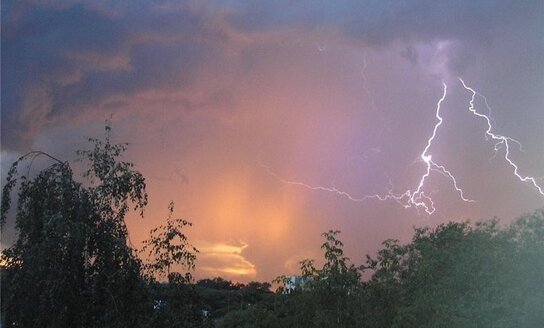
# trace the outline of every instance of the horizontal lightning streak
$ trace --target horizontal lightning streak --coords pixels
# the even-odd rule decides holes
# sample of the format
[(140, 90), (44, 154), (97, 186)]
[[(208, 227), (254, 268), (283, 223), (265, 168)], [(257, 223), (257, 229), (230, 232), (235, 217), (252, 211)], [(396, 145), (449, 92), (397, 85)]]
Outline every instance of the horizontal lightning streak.
[(385, 200), (388, 198), (385, 196), (374, 195), (364, 196), (359, 198), (351, 195), (350, 193), (340, 190), (335, 187), (313, 186), (302, 182), (296, 181), (287, 180), (281, 177), (275, 173), (267, 166), (261, 163), (260, 162), (261, 167), (265, 168), (268, 174), (276, 179), (281, 182), (285, 184), (303, 187), (310, 190), (315, 191), (324, 191), (334, 193), (355, 202), (362, 202), (372, 198), (381, 200)]
[(435, 125), (431, 136), (427, 141), (426, 146), (420, 156), (421, 160), (426, 164), (426, 170), (420, 179), (417, 187), (414, 191), (408, 190), (400, 194), (393, 193), (392, 187), (387, 189), (387, 194), (381, 195), (377, 194), (360, 197), (356, 197), (345, 191), (340, 190), (335, 187), (314, 186), (298, 181), (286, 180), (275, 173), (268, 167), (260, 163), (262, 167), (266, 168), (268, 174), (285, 184), (291, 185), (300, 186), (313, 191), (321, 191), (330, 192), (348, 199), (355, 202), (362, 202), (370, 199), (374, 199), (382, 201), (393, 200), (405, 208), (415, 207), (417, 209), (423, 208), (428, 215), (435, 213), (435, 207), (432, 198), (423, 191), (426, 179), (430, 176), (431, 171), (436, 171), (452, 181), (454, 189), (458, 192), (462, 200), (466, 202), (475, 202), (465, 197), (463, 191), (459, 186), (453, 174), (442, 165), (437, 164), (432, 160), (432, 156), (429, 151), (436, 136), (439, 128), (443, 124), (443, 119), (440, 115), (441, 106), (447, 95), (447, 86), (443, 81), (443, 93), (437, 104), (435, 116), (438, 121)]

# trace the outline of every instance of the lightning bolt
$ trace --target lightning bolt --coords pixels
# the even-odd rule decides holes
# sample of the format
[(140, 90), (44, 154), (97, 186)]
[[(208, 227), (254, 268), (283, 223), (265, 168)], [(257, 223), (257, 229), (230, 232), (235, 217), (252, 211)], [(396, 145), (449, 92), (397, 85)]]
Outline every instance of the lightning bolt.
[(427, 214), (433, 214), (435, 211), (434, 203), (431, 197), (424, 192), (425, 181), (430, 177), (432, 171), (436, 171), (450, 180), (463, 201), (468, 202), (475, 202), (465, 197), (463, 191), (459, 186), (453, 174), (442, 165), (438, 164), (432, 160), (432, 156), (429, 151), (436, 136), (439, 128), (443, 124), (443, 119), (440, 115), (441, 106), (447, 95), (447, 86), (443, 81), (443, 93), (436, 106), (435, 116), (437, 120), (431, 136), (427, 141), (426, 145), (420, 156), (421, 160), (425, 163), (426, 168), (425, 172), (421, 177), (415, 190), (408, 190), (400, 194), (394, 194), (392, 186), (387, 189), (387, 194), (381, 195), (377, 194), (358, 197), (352, 195), (335, 187), (314, 186), (301, 182), (288, 180), (281, 177), (275, 173), (268, 167), (260, 163), (267, 170), (268, 174), (274, 177), (284, 184), (299, 186), (306, 188), (313, 191), (321, 191), (330, 192), (348, 199), (355, 202), (362, 202), (371, 199), (376, 199), (381, 201), (394, 200), (405, 208), (409, 208), (424, 209)]
[(439, 128), (443, 124), (443, 119), (440, 115), (441, 106), (447, 95), (448, 86), (442, 81), (443, 89), (443, 93), (436, 106), (435, 116), (437, 120), (431, 136), (427, 141), (426, 147), (425, 147), (420, 156), (421, 160), (426, 164), (426, 171), (421, 177), (417, 187), (414, 191), (408, 190), (402, 194), (398, 195), (394, 195), (390, 191), (388, 196), (400, 202), (405, 200), (404, 207), (407, 208), (414, 207), (418, 209), (423, 208), (428, 215), (433, 214), (435, 210), (434, 203), (431, 197), (427, 195), (423, 191), (426, 179), (430, 176), (432, 170), (441, 174), (447, 178), (452, 182), (454, 188), (457, 192), (462, 200), (466, 202), (473, 202), (475, 201), (465, 197), (463, 191), (458, 185), (457, 181), (452, 173), (442, 165), (438, 164), (432, 160), (432, 156), (429, 151), (436, 136)]
[[(419, 157), (421, 162), (425, 163), (425, 173), (421, 176), (415, 189), (409, 189), (402, 193), (394, 193), (392, 184), (390, 180), (390, 187), (386, 189), (387, 193), (383, 194), (377, 194), (358, 197), (335, 187), (321, 186), (314, 186), (303, 182), (284, 179), (262, 163), (259, 164), (266, 169), (268, 174), (285, 184), (302, 187), (314, 191), (330, 192), (354, 202), (361, 202), (372, 199), (382, 201), (393, 200), (405, 208), (414, 208), (417, 210), (423, 209), (426, 213), (430, 215), (434, 213), (436, 209), (432, 198), (424, 192), (426, 182), (433, 171), (439, 173), (451, 181), (453, 187), (463, 201), (468, 202), (474, 202), (474, 200), (465, 197), (463, 190), (459, 186), (455, 176), (444, 166), (433, 161), (430, 150), (437, 135), (438, 130), (443, 123), (443, 119), (440, 114), (442, 105), (447, 95), (448, 87), (445, 82), (442, 82), (443, 92), (436, 105), (435, 115), (437, 122), (434, 126), (432, 133)], [(484, 134), (485, 139), (495, 141), (494, 148), (495, 153), (493, 157), (496, 157), (500, 150), (504, 149), (504, 158), (513, 170), (514, 175), (522, 182), (527, 183), (536, 189), (540, 194), (544, 196), (544, 187), (539, 185), (534, 177), (520, 175), (518, 166), (511, 158), (511, 147), (513, 143), (518, 147), (520, 151), (523, 151), (522, 144), (516, 139), (493, 132), (494, 121), (491, 115), (491, 108), (486, 97), (467, 85), (462, 78), (458, 78), (465, 90), (471, 93), (468, 110), (474, 115), (486, 121), (487, 128)], [(487, 110), (487, 115), (479, 112), (475, 108), (475, 104), (476, 97), (480, 97), (483, 101)], [(365, 64), (361, 72), (365, 81), (365, 90), (370, 97), (370, 91), (366, 88), (366, 78), (364, 74), (366, 67), (366, 57)]]
[(516, 143), (522, 151), (523, 149), (520, 142), (512, 138), (498, 134), (493, 132), (493, 127), (492, 120), (489, 116), (476, 111), (474, 104), (476, 96), (482, 97), (489, 111), (490, 108), (485, 97), (466, 84), (462, 78), (458, 78), (464, 88), (472, 94), (468, 109), (472, 114), (485, 120), (487, 127), (485, 134), (486, 140), (492, 139), (495, 143), (494, 148), (496, 157), (499, 150), (503, 148), (505, 149), (504, 158), (513, 169), (514, 175), (521, 181), (532, 185), (540, 194), (544, 196), (544, 188), (538, 185), (535, 178), (530, 176), (522, 176), (519, 172), (519, 166), (510, 158), (510, 143)]
[(271, 168), (265, 165), (261, 161), (260, 166), (266, 170), (268, 174), (284, 184), (297, 186), (302, 187), (314, 191), (323, 191), (333, 193), (339, 196), (344, 197), (351, 201), (356, 202), (362, 202), (369, 199), (387, 200), (389, 197), (388, 195), (384, 196), (376, 195), (369, 195), (361, 197), (356, 197), (345, 191), (340, 190), (335, 187), (315, 186), (310, 185), (303, 182), (297, 181), (288, 180), (283, 178), (271, 170)]

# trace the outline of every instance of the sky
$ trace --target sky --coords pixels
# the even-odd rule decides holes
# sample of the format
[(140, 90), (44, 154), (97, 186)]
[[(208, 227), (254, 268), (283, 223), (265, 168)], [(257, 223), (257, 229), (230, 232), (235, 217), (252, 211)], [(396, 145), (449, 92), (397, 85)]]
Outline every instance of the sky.
[[(365, 253), (373, 254), (388, 237), (408, 242), (415, 226), (436, 226), (442, 222), (502, 218), (506, 221), (544, 206), (544, 2), (507, 0), (407, 1), (379, 0), (301, 1), (2, 1), (1, 5), (1, 152), (2, 180), (11, 162), (29, 150), (43, 150), (59, 158), (74, 160), (76, 149), (88, 148), (87, 137), (102, 137), (105, 119), (112, 120), (114, 141), (130, 143), (126, 156), (145, 175), (150, 201), (143, 219), (132, 213), (127, 219), (132, 243), (138, 247), (152, 228), (165, 222), (170, 201), (175, 203), (174, 215), (193, 222), (186, 235), (199, 249), (196, 278), (219, 276), (243, 282), (252, 280), (269, 281), (281, 274), (297, 274), (300, 259), (321, 257), (321, 233), (333, 229), (340, 230), (347, 256), (356, 264), (363, 264)], [(13, 223), (3, 230), (5, 244), (14, 238)], [(46, 158), (34, 165), (48, 165)]]

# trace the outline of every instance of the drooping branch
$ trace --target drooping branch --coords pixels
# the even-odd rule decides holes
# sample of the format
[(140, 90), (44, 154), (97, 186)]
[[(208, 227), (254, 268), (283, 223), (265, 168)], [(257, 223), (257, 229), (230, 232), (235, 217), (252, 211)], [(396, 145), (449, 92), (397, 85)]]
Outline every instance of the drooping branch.
[(0, 228), (4, 225), (6, 220), (6, 216), (11, 204), (10, 200), (10, 196), (12, 189), (17, 185), (18, 166), (20, 162), (31, 157), (30, 163), (28, 168), (27, 175), (29, 175), (30, 170), (35, 159), (39, 156), (44, 156), (60, 164), (64, 167), (68, 167), (68, 161), (63, 161), (43, 151), (33, 150), (23, 155), (16, 160), (11, 166), (8, 172), (6, 179), (6, 183), (3, 188), (2, 192), (0, 214)]
[(32, 161), (33, 162), (36, 157), (41, 156), (45, 156), (63, 165), (67, 165), (67, 161), (63, 161), (45, 152), (36, 150), (33, 150), (23, 155), (19, 158), (17, 162), (21, 161), (27, 158), (28, 157), (33, 156)]

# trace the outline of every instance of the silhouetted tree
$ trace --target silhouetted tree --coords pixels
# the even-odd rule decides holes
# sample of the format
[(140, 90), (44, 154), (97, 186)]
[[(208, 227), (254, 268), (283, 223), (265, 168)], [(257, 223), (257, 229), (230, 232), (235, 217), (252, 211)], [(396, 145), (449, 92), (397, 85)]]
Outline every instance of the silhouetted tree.
[(279, 288), (273, 303), (261, 302), (244, 310), (228, 313), (221, 327), (427, 327), (539, 327), (544, 321), (544, 290), (542, 283), (544, 268), (544, 211), (540, 210), (532, 214), (523, 216), (506, 228), (501, 228), (497, 219), (474, 224), (453, 222), (442, 224), (434, 228), (416, 228), (411, 242), (404, 245), (393, 239), (387, 239), (375, 257), (367, 256), (366, 264), (359, 269), (372, 273), (370, 279), (362, 282), (360, 273), (343, 254), (342, 245), (336, 230), (324, 233), (325, 242), (322, 246), (325, 263), (321, 269), (316, 268), (313, 260), (301, 261), (301, 273), (310, 279), (304, 288), (285, 293)]
[[(204, 305), (192, 282), (191, 272), (195, 267), (197, 249), (187, 241), (188, 239), (182, 228), (193, 225), (186, 220), (173, 218), (174, 205), (171, 201), (169, 208), (169, 213), (165, 225), (158, 226), (150, 231), (150, 238), (144, 241), (144, 245), (141, 251), (150, 257), (150, 262), (144, 265), (149, 286), (154, 305), (154, 311), (150, 318), (150, 326), (155, 327), (173, 328), (180, 327), (205, 327), (211, 324), (203, 314)], [(187, 271), (184, 273), (171, 270), (175, 268), (180, 268)], [(166, 275), (167, 281), (162, 283), (155, 278), (164, 278)]]
[[(91, 150), (78, 151), (79, 159), (89, 165), (83, 176), (88, 179), (83, 183), (75, 180), (69, 163), (60, 161), (42, 152), (32, 152), (22, 157), (13, 164), (8, 174), (2, 197), (1, 220), (4, 224), (10, 205), (10, 192), (19, 184), (15, 217), (17, 239), (13, 245), (2, 252), (2, 319), (6, 325), (26, 327), (119, 327), (136, 326), (143, 320), (140, 305), (144, 304), (144, 285), (140, 275), (141, 263), (127, 243), (128, 234), (124, 219), (131, 205), (142, 214), (147, 201), (144, 177), (129, 163), (117, 160), (126, 148), (126, 144), (117, 145), (110, 142), (110, 126), (107, 125), (105, 140), (89, 139), (94, 146)], [(18, 176), (18, 166), (22, 161), (44, 155), (48, 156), (55, 162), (34, 177)]]
[(368, 258), (367, 267), (374, 272), (372, 279), (364, 284), (365, 296), (362, 311), (371, 327), (537, 327), (544, 321), (544, 313), (538, 310), (544, 308), (544, 288), (541, 288), (544, 269), (544, 211), (538, 211), (533, 214), (524, 216), (516, 221), (508, 229), (500, 229), (497, 220), (486, 221), (473, 227), (466, 222), (443, 224), (434, 229), (424, 228), (416, 229), (412, 242), (406, 245), (399, 245), (397, 241), (390, 240), (385, 242), (376, 259)]

